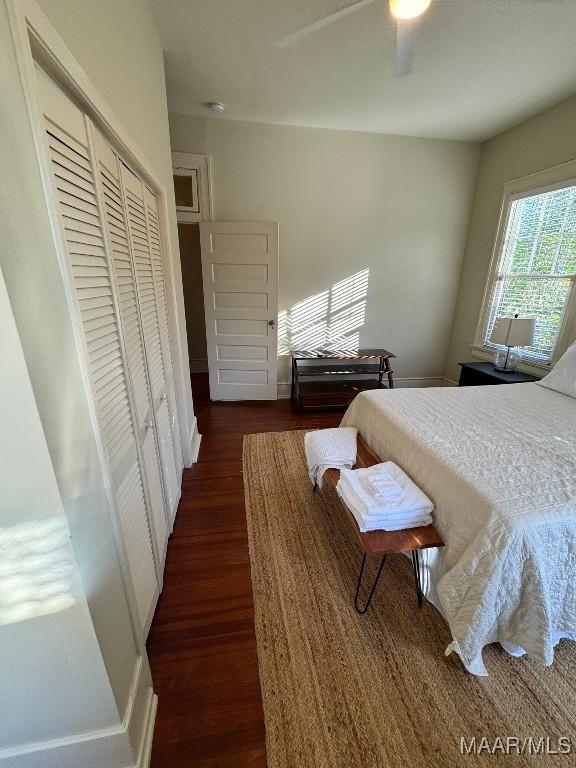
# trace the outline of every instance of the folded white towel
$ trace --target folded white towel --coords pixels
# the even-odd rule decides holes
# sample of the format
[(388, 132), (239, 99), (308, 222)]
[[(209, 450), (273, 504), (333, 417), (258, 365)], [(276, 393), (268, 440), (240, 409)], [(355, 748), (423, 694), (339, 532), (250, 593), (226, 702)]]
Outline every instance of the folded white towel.
[(358, 499), (354, 496), (348, 496), (345, 490), (340, 487), (338, 493), (346, 505), (350, 510), (357, 522), (359, 530), (363, 533), (378, 530), (392, 531), (429, 525), (432, 521), (431, 515), (425, 514), (419, 517), (407, 516), (403, 519), (398, 519), (394, 520), (387, 517), (376, 517), (372, 516), (366, 517), (362, 507), (358, 505)]
[[(373, 530), (395, 530), (432, 524), (431, 512), (435, 508), (429, 499), (393, 461), (371, 467), (355, 470), (342, 469), (336, 490), (354, 515), (362, 532)], [(392, 494), (392, 498), (384, 498), (369, 492), (366, 488), (368, 477), (384, 474), (402, 489), (399, 495)]]
[(349, 469), (355, 464), (357, 452), (357, 428), (340, 428), (324, 429), (306, 433), (304, 440), (309, 476), (312, 483), (322, 489), (323, 476), (327, 468)]
[[(380, 499), (393, 500), (397, 500), (403, 493), (401, 486), (397, 482), (392, 479), (388, 473), (379, 473), (381, 474), (366, 475), (361, 479), (366, 490), (370, 495)], [(386, 464), (376, 465), (385, 468)]]

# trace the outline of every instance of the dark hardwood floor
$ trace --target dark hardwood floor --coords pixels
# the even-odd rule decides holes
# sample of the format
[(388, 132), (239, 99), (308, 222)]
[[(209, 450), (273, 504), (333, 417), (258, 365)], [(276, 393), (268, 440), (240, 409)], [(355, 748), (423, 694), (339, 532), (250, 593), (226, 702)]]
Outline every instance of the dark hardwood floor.
[(206, 375), (193, 376), (194, 405), (202, 440), (199, 462), (183, 474), (183, 492), (172, 538), (169, 542), (163, 590), (149, 636), (148, 649), (155, 690), (159, 698), (151, 768), (266, 766), (264, 723), (259, 683), (242, 474), (242, 438), (246, 433), (337, 426), (343, 414), (336, 412), (297, 414), (288, 400), (265, 402), (210, 403)]

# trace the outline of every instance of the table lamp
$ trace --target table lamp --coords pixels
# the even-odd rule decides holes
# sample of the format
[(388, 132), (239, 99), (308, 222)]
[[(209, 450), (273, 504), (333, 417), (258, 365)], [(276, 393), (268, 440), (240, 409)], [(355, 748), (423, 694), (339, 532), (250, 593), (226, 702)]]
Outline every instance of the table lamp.
[(520, 317), (517, 312), (514, 316), (500, 316), (496, 318), (490, 338), (490, 343), (505, 346), (507, 350), (497, 349), (494, 354), (494, 369), (502, 372), (513, 372), (521, 360), (521, 352), (516, 350), (511, 351), (511, 347), (525, 347), (532, 346), (534, 342), (536, 321), (536, 317)]

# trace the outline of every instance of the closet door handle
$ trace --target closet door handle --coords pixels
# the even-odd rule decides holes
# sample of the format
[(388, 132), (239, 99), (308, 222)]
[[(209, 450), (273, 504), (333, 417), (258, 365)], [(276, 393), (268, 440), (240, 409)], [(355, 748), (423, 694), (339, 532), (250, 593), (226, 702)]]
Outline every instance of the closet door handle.
[(160, 400), (162, 401), (166, 401), (167, 399), (167, 395), (166, 393), (162, 393), (160, 396)]
[(150, 421), (146, 422), (146, 430), (149, 431), (153, 429), (153, 423), (150, 419)]

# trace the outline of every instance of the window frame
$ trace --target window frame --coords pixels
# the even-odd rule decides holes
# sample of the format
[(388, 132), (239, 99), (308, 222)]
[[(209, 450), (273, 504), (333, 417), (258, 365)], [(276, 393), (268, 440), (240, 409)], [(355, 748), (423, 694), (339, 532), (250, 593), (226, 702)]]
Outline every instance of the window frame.
[[(496, 347), (487, 343), (485, 338), (490, 316), (490, 311), (493, 292), (497, 281), (503, 252), (503, 246), (510, 216), (511, 204), (517, 200), (576, 185), (576, 159), (566, 163), (512, 180), (505, 183), (500, 205), (497, 229), (487, 278), (485, 284), (481, 310), (472, 347), (476, 352), (492, 355)], [(549, 370), (570, 344), (570, 338), (576, 334), (576, 275), (569, 275), (572, 285), (566, 301), (558, 334), (549, 360), (545, 361), (525, 353), (524, 360), (525, 365)]]

